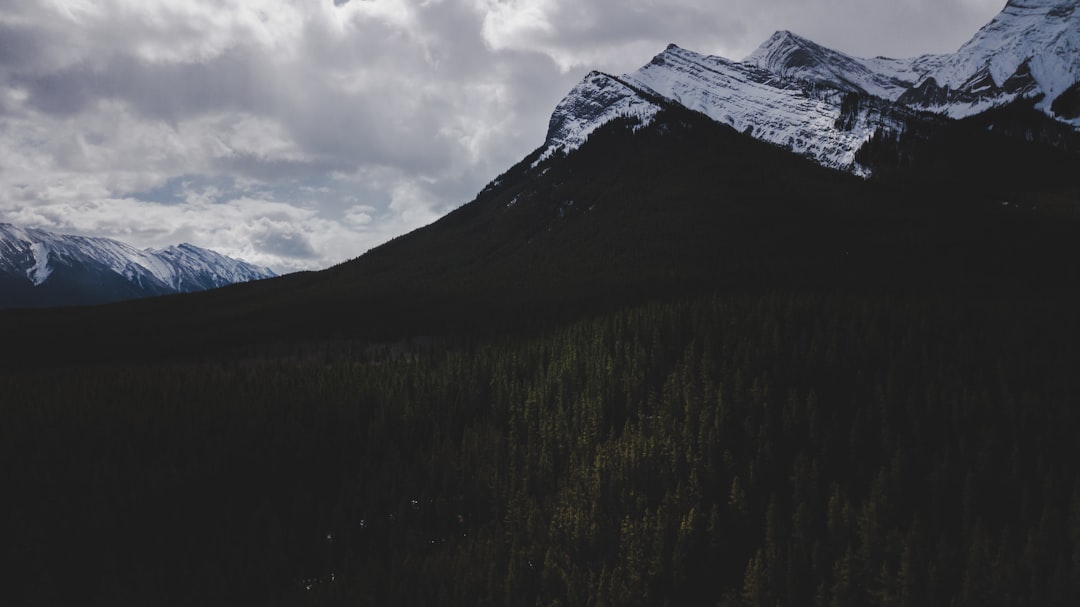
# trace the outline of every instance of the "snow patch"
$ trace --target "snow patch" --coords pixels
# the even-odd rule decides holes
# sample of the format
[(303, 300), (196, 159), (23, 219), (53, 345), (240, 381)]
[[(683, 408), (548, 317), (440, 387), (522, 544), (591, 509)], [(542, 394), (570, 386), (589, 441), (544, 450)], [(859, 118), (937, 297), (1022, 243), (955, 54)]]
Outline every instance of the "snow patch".
[(592, 72), (567, 95), (557, 106), (549, 122), (548, 133), (543, 152), (530, 168), (534, 168), (558, 153), (568, 153), (580, 147), (596, 129), (619, 118), (630, 118), (637, 122), (637, 128), (641, 128), (651, 123), (661, 108), (619, 79), (599, 72)]
[[(868, 177), (869, 170), (855, 162), (855, 153), (879, 130), (900, 132), (914, 111), (936, 113), (956, 119), (974, 115), (1022, 98), (1046, 95), (1036, 107), (1051, 116), (1050, 102), (1080, 79), (1080, 29), (1073, 17), (1078, 7), (1076, 0), (1011, 0), (1004, 10), (955, 53), (902, 59), (879, 57), (863, 60), (819, 45), (787, 31), (777, 32), (742, 62), (697, 54), (671, 44), (640, 70), (618, 77), (593, 71), (560, 102), (551, 117), (547, 139), (535, 167), (559, 152), (568, 153), (581, 146), (602, 125), (625, 116), (636, 120), (640, 128), (651, 123), (665, 101), (679, 104), (756, 138), (778, 145), (828, 166)], [(1060, 121), (1080, 128), (1080, 118)], [(854, 106), (847, 101), (851, 93), (860, 96)], [(869, 96), (878, 101), (862, 103)]]
[[(1033, 89), (1023, 92), (1024, 97), (1045, 96), (1037, 108), (1049, 114), (1049, 103), (1080, 78), (1080, 25), (1076, 23), (1077, 4), (1076, 0), (1026, 0), (1022, 2), (1012, 1), (954, 54), (946, 57), (939, 67), (926, 76), (934, 78), (939, 85), (961, 94), (987, 93), (972, 79), (982, 72), (988, 73), (995, 87), (1001, 87), (1026, 64), (1035, 83)], [(987, 104), (966, 102), (946, 109), (945, 113), (954, 117), (970, 116), (988, 109)], [(999, 89), (990, 99), (990, 107), (1005, 105), (1018, 96)]]
[(39, 286), (51, 276), (57, 265), (86, 267), (112, 273), (155, 294), (200, 290), (275, 276), (272, 271), (201, 248), (185, 244), (161, 250), (140, 250), (118, 241), (102, 238), (62, 235), (34, 228), (26, 228), (0, 223), (0, 272), (25, 275), (35, 286)]
[(51, 252), (49, 248), (46, 244), (39, 242), (30, 243), (30, 251), (34, 261), (32, 266), (27, 270), (26, 275), (30, 279), (34, 286), (38, 286), (45, 282), (52, 273), (52, 269), (49, 265), (49, 257)]
[(855, 171), (854, 158), (856, 151), (882, 126), (899, 126), (885, 123), (885, 118), (866, 112), (856, 115), (848, 128), (839, 128), (837, 124), (841, 114), (838, 95), (810, 95), (799, 83), (779, 81), (773, 73), (756, 66), (712, 56), (705, 56), (677, 48), (667, 50), (651, 63), (624, 78), (630, 84), (656, 95), (677, 101), (682, 105), (743, 132), (750, 132), (755, 138), (782, 146), (797, 154), (808, 156), (829, 167)]

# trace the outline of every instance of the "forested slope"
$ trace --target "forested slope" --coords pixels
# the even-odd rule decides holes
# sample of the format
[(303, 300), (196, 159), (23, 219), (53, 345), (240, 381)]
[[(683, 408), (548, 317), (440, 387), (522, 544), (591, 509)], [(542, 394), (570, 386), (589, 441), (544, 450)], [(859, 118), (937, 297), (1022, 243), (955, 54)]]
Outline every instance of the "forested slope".
[(608, 124), (575, 152), (535, 166), (528, 157), (469, 203), (435, 223), (334, 268), (203, 293), (102, 307), (0, 313), (0, 487), (0, 603), (17, 605), (439, 605), (1073, 605), (1080, 602), (1080, 410), (1078, 179), (1070, 152), (1015, 145), (975, 127), (873, 142), (865, 151), (887, 170), (869, 182), (824, 169), (678, 108), (667, 108), (647, 129), (629, 119)]
[(391, 349), (311, 350), (259, 360), (142, 367), (81, 368), (0, 376), (6, 406), (0, 437), (3, 485), (20, 488), (2, 502), (4, 594), (19, 604), (216, 604), (635, 605), (1071, 605), (1080, 595), (1080, 504), (1077, 322), (1069, 302), (997, 301), (932, 297), (806, 296), (776, 293), (758, 297), (717, 296), (638, 306), (586, 319), (532, 337), (403, 344)]
[(974, 294), (993, 297), (1075, 290), (1080, 283), (1078, 207), (1080, 184), (1077, 155), (964, 126), (875, 143), (864, 152), (881, 165), (881, 176), (868, 181), (826, 169), (679, 107), (668, 107), (646, 129), (628, 118), (605, 125), (572, 155), (552, 157), (533, 168), (534, 155), (508, 170), (473, 200), (430, 225), (400, 237), (336, 267), (200, 293), (93, 308), (0, 312), (0, 328), (10, 346), (0, 350), (0, 362), (16, 365), (192, 358), (298, 343), (341, 340), (394, 341), (411, 336), (515, 332), (534, 325), (547, 326), (632, 303), (715, 292), (757, 293), (780, 289), (821, 292)]

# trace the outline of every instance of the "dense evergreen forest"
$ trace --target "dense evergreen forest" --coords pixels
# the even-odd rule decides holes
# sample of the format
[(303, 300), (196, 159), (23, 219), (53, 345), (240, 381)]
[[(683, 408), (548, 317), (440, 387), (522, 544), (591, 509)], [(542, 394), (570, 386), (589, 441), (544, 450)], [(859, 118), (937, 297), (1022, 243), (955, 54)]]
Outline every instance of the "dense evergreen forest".
[(0, 373), (5, 422), (0, 426), (0, 526), (4, 604), (14, 605), (398, 605), (1075, 605), (1080, 593), (1080, 409), (1080, 337), (1075, 302), (1058, 299), (774, 294), (752, 296), (711, 295), (628, 307), (510, 337), (420, 339), (379, 346), (322, 344), (253, 358), (148, 365), (112, 364)]

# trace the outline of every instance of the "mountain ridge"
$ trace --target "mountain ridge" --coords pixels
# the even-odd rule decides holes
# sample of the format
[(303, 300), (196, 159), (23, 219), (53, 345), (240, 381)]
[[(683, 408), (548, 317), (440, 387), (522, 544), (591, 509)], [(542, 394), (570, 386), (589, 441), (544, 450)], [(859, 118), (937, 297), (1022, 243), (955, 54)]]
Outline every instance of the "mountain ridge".
[(0, 327), (18, 347), (7, 354), (4, 363), (31, 366), (67, 361), (192, 358), (304, 344), (362, 343), (375, 344), (467, 334), (511, 334), (631, 304), (718, 292), (756, 294), (778, 290), (865, 293), (939, 293), (983, 297), (1017, 293), (1053, 298), (1076, 289), (1076, 270), (1061, 260), (1076, 259), (1076, 182), (1071, 156), (1045, 144), (1019, 142), (974, 124), (947, 123), (942, 141), (878, 141), (875, 154), (901, 158), (896, 166), (868, 180), (833, 170), (746, 135), (677, 104), (669, 104), (647, 126), (630, 116), (601, 125), (578, 150), (539, 161), (541, 147), (493, 180), (475, 198), (436, 221), (331, 268), (184, 295), (65, 310), (14, 310), (0, 314)]
[[(1040, 112), (1029, 98), (958, 121), (854, 90), (818, 85), (742, 62), (701, 55), (672, 44), (639, 71), (618, 77), (593, 70), (554, 110), (544, 144), (495, 179), (472, 200), (438, 220), (329, 269), (158, 302), (124, 304), (100, 316), (153, 324), (155, 314), (185, 324), (173, 350), (199, 352), (209, 343), (222, 350), (261, 339), (294, 340), (354, 339), (379, 341), (517, 325), (520, 318), (622, 302), (647, 293), (672, 293), (713, 283), (732, 289), (782, 284), (814, 289), (827, 285), (856, 289), (957, 288), (954, 277), (940, 278), (941, 266), (972, 275), (961, 241), (1008, 271), (977, 260), (978, 277), (998, 275), (998, 284), (1057, 289), (1055, 280), (1022, 265), (1067, 258), (1075, 204), (1074, 162), (1077, 138), (1075, 128)], [(878, 57), (862, 65), (888, 65), (896, 75), (930, 70), (938, 60), (928, 55), (908, 63)], [(815, 50), (806, 39), (781, 33), (773, 46)], [(73, 311), (69, 325), (91, 333), (103, 324)], [(1024, 239), (1038, 255), (999, 240), (998, 233)], [(131, 339), (120, 356), (148, 347), (141, 339)], [(963, 289), (991, 288), (970, 277), (963, 279)], [(851, 223), (851, 232), (834, 233), (838, 220)], [(857, 247), (836, 248), (842, 239), (852, 239)], [(274, 336), (254, 337), (266, 327), (274, 327)], [(1058, 210), (1070, 221), (1055, 228)], [(876, 264), (890, 271), (879, 277)]]
[[(962, 98), (962, 102), (938, 108), (954, 118), (979, 113), (988, 103), (997, 106), (1020, 97), (1043, 96), (1039, 109), (1048, 112), (1053, 101), (1080, 79), (1080, 30), (1074, 16), (1080, 3), (1075, 0), (1010, 0), (1001, 12), (982, 28), (954, 54), (948, 56), (939, 69), (929, 75), (938, 85), (949, 89)], [(1027, 86), (1010, 90), (1006, 85), (1012, 79), (1023, 80)]]
[(21, 306), (46, 307), (105, 303), (133, 298), (206, 290), (235, 283), (277, 276), (273, 271), (186, 243), (159, 249), (141, 250), (114, 239), (59, 234), (37, 228), (26, 228), (0, 222), (0, 280), (5, 285), (0, 294), (0, 308)]
[[(1080, 30), (1074, 18), (1076, 1), (1032, 0), (1010, 3), (955, 53), (896, 59), (881, 57), (862, 59), (823, 46), (789, 31), (779, 30), (742, 61), (695, 53), (671, 44), (640, 69), (617, 77), (592, 72), (568, 93), (552, 113), (543, 159), (559, 151), (572, 152), (601, 124), (622, 116), (633, 116), (647, 124), (663, 101), (680, 105), (829, 167), (868, 177), (872, 169), (858, 161), (858, 151), (879, 133), (907, 131), (909, 121), (921, 114), (961, 119), (1020, 102), (1034, 101), (1034, 109), (1074, 130), (1080, 130), (1075, 98), (1080, 75)], [(851, 113), (850, 95), (875, 97), (882, 103), (856, 105), (874, 111)]]
[[(1080, 455), (1077, 369), (1080, 365), (1080, 175), (1067, 143), (1079, 134), (1024, 98), (961, 120), (927, 114), (857, 90), (841, 90), (669, 46), (651, 71), (632, 79), (595, 72), (552, 120), (547, 141), (449, 214), (332, 268), (181, 295), (73, 308), (0, 310), (1, 479), (12, 489), (0, 504), (2, 604), (159, 605), (428, 605), (1069, 605), (1080, 595)], [(753, 136), (771, 127), (746, 103), (731, 110), (748, 128), (734, 129), (717, 103), (693, 110), (708, 84), (728, 79), (771, 103), (838, 104), (830, 134), (888, 122), (907, 130), (876, 129), (854, 155), (874, 173), (865, 180)], [(45, 287), (75, 269), (55, 262), (50, 243), (39, 239), (24, 248), (15, 278)], [(180, 245), (158, 252), (175, 259), (198, 254), (196, 247)], [(777, 39), (811, 58), (821, 53), (794, 38)]]
[(893, 102), (934, 69), (943, 57), (939, 55), (925, 55), (908, 60), (879, 57), (871, 59), (862, 59), (823, 46), (787, 30), (782, 30), (775, 33), (742, 61), (769, 71), (783, 79), (792, 79), (829, 86), (841, 92), (870, 94)]

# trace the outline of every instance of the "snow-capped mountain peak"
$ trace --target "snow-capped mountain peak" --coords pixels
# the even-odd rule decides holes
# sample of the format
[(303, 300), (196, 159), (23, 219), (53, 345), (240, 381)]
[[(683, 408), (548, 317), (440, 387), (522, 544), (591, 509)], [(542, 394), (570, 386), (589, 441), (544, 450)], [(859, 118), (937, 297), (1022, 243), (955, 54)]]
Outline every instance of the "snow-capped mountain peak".
[(919, 67), (926, 65), (928, 59), (922, 58), (917, 64), (915, 60), (894, 60), (882, 58), (868, 60), (856, 58), (822, 46), (789, 31), (778, 31), (744, 59), (744, 63), (764, 69), (782, 78), (802, 81), (811, 85), (829, 87), (839, 91), (871, 94), (885, 99), (894, 100), (913, 85), (920, 74)]
[(542, 161), (558, 151), (568, 152), (581, 146), (592, 132), (601, 126), (619, 117), (635, 117), (643, 124), (648, 124), (661, 107), (642, 96), (641, 91), (634, 89), (621, 79), (593, 70), (557, 105), (550, 119), (545, 145), (545, 151), (538, 162)]
[(595, 129), (620, 117), (634, 117), (642, 125), (650, 123), (665, 104), (678, 104), (765, 141), (771, 142), (828, 166), (866, 175), (867, 170), (855, 161), (857, 151), (878, 131), (902, 131), (909, 120), (927, 112), (955, 118), (969, 116), (1024, 98), (1043, 97), (1036, 108), (1076, 129), (1080, 126), (1080, 25), (1076, 22), (1080, 0), (1011, 0), (1002, 12), (954, 54), (921, 56), (907, 59), (858, 58), (822, 46), (789, 31), (778, 31), (741, 62), (695, 53), (672, 44), (639, 70), (618, 77), (593, 71), (560, 102), (552, 116), (540, 163), (558, 150), (569, 152), (582, 144)]
[(275, 275), (272, 271), (252, 265), (242, 261), (222, 255), (214, 251), (194, 246), (188, 243), (184, 243), (157, 250), (149, 250), (153, 255), (168, 262), (174, 270), (170, 276), (171, 284), (177, 291), (200, 290), (219, 287), (234, 283), (272, 277)]
[(196, 291), (275, 276), (272, 271), (188, 244), (157, 250), (140, 250), (112, 239), (57, 234), (44, 230), (0, 223), (0, 308), (15, 305), (60, 305), (104, 302), (134, 297)]
[(910, 101), (955, 117), (967, 116), (1021, 97), (1044, 96), (1038, 107), (1046, 112), (1052, 102), (1080, 79), (1080, 3), (1076, 0), (1010, 0), (1003, 10), (954, 54), (946, 57), (939, 67), (927, 75), (934, 86), (950, 91), (936, 103), (923, 101), (914, 96)]
[(595, 129), (620, 116), (634, 116), (647, 125), (665, 103), (674, 103), (704, 114), (715, 120), (760, 139), (786, 147), (796, 153), (813, 157), (824, 165), (864, 173), (855, 163), (855, 153), (877, 129), (889, 122), (889, 118), (869, 108), (842, 121), (841, 99), (846, 90), (824, 87), (819, 91), (811, 91), (804, 80), (779, 76), (772, 71), (747, 62), (736, 62), (720, 57), (702, 55), (670, 44), (666, 49), (637, 71), (617, 77), (595, 72), (590, 74), (559, 103), (551, 119), (545, 150), (539, 162), (557, 150), (570, 151), (580, 146)]

